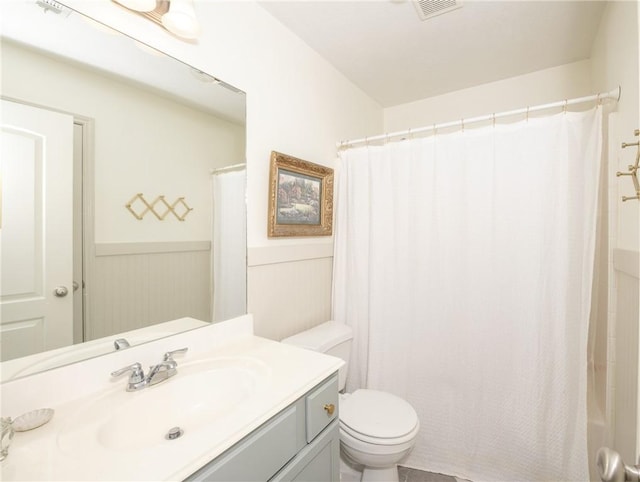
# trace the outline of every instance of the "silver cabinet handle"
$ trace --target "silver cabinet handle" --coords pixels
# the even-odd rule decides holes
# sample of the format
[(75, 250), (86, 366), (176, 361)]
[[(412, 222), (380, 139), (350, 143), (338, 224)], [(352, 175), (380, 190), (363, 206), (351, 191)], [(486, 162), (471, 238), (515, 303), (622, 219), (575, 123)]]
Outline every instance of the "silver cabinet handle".
[(74, 281), (73, 281), (72, 285), (73, 289), (74, 292), (78, 290), (79, 286), (78, 282)]
[(55, 288), (53, 292), (56, 297), (63, 297), (67, 296), (68, 292), (68, 290), (66, 286), (59, 286)]

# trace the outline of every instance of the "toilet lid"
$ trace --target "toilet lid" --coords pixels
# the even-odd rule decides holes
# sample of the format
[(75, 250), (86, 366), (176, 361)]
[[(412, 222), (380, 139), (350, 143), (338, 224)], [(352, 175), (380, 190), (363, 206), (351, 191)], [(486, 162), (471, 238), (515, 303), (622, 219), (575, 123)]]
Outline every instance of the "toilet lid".
[(368, 437), (384, 439), (401, 438), (414, 431), (418, 422), (417, 414), (411, 405), (401, 398), (389, 393), (375, 390), (361, 389), (340, 401), (340, 422), (352, 432), (356, 432)]

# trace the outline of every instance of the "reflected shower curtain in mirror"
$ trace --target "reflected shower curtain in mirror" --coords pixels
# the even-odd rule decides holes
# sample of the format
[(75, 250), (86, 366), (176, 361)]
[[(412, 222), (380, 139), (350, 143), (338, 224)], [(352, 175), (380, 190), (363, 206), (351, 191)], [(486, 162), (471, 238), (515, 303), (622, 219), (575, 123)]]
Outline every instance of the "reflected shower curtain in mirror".
[(402, 396), (415, 407), (422, 425), (413, 451), (403, 465), (478, 481), (588, 480), (586, 425), (587, 341), (594, 253), (597, 191), (602, 145), (602, 112), (600, 107), (586, 112), (559, 114), (506, 125), (499, 125), (346, 150), (340, 153), (336, 205), (333, 317), (354, 327), (354, 343), (347, 389), (377, 388)]
[(220, 321), (246, 314), (246, 169), (225, 171), (212, 174), (213, 219), (212, 246), (212, 321)]

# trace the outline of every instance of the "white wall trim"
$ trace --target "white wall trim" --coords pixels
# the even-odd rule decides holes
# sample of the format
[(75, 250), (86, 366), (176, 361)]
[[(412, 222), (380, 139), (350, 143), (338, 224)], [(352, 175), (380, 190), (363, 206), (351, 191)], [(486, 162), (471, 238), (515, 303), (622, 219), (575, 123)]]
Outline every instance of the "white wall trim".
[(333, 243), (326, 244), (300, 245), (286, 245), (263, 247), (252, 247), (248, 248), (248, 267), (290, 262), (333, 257)]
[(624, 273), (635, 278), (640, 278), (640, 252), (622, 249), (614, 249), (613, 258), (614, 269)]
[(125, 243), (100, 243), (95, 245), (95, 256), (112, 256), (141, 254), (203, 251), (209, 251), (211, 248), (211, 241), (178, 241), (176, 242), (147, 242)]

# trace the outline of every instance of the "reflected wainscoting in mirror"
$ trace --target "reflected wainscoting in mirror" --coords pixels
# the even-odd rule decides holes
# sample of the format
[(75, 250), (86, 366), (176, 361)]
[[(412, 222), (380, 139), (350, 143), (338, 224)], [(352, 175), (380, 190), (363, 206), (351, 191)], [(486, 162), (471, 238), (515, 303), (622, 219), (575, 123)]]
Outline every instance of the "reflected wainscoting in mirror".
[[(61, 14), (46, 13), (34, 1), (20, 0), (0, 4), (2, 91), (3, 196), (2, 269), (0, 308), (0, 350), (2, 362), (97, 339), (111, 340), (113, 336), (188, 317), (205, 322), (220, 321), (213, 313), (232, 317), (246, 313), (246, 213), (244, 183), (232, 182), (243, 194), (215, 201), (238, 204), (233, 224), (213, 227), (214, 185), (224, 185), (220, 168), (245, 163), (245, 94), (218, 79), (143, 45), (118, 32), (110, 31), (64, 6)], [(187, 197), (192, 210), (184, 221), (170, 217), (159, 223), (149, 216), (139, 221), (125, 206), (136, 192), (160, 192), (172, 199)], [(212, 286), (216, 270), (229, 270), (226, 264), (232, 256), (236, 280), (233, 291)], [(97, 354), (86, 345), (76, 348), (76, 355), (59, 357), (66, 363)], [(170, 335), (165, 329), (149, 329), (138, 341)], [(225, 253), (226, 236), (233, 238), (234, 254)], [(245, 248), (237, 250), (240, 232)], [(41, 126), (43, 118), (51, 119), (50, 125)], [(58, 244), (50, 244), (52, 235)]]

